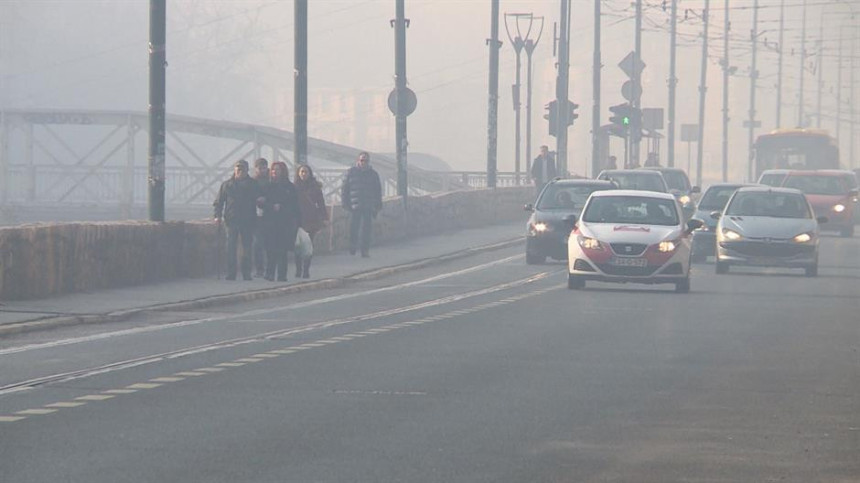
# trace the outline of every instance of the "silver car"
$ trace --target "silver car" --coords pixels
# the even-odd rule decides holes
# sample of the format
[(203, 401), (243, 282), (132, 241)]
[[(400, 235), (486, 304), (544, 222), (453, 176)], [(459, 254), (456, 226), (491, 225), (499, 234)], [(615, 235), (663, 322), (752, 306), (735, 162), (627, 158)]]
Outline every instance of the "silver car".
[(818, 273), (819, 224), (827, 221), (822, 218), (816, 219), (812, 208), (802, 192), (795, 189), (763, 187), (744, 187), (735, 191), (722, 213), (714, 212), (710, 216), (719, 219), (716, 230), (716, 273), (721, 274), (727, 273), (731, 265), (768, 266), (804, 269), (806, 276), (813, 277)]

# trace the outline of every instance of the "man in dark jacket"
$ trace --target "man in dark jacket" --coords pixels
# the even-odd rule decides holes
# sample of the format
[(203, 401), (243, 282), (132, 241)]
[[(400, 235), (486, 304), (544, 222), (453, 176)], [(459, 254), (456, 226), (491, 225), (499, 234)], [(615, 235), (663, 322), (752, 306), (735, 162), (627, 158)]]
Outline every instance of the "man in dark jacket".
[(227, 250), (227, 280), (236, 280), (238, 240), (241, 236), (242, 248), (241, 270), (244, 280), (251, 280), (251, 262), (252, 242), (256, 219), (256, 206), (265, 202), (257, 182), (248, 176), (248, 163), (242, 160), (235, 163), (233, 177), (222, 183), (217, 197), (214, 203), (214, 216), (216, 223), (224, 222), (226, 226), (228, 239)]
[(531, 169), (530, 175), (534, 182), (538, 195), (546, 184), (557, 176), (557, 170), (554, 156), (549, 151), (547, 145), (540, 146), (540, 155), (534, 159)]
[[(265, 235), (262, 231), (262, 210), (257, 209), (257, 223), (255, 228), (253, 246), (253, 262), (256, 273), (256, 277), (263, 278), (266, 265)], [(263, 158), (259, 158), (254, 163), (254, 174), (253, 178), (257, 181), (261, 191), (265, 193), (269, 182), (269, 168), (267, 159)]]
[(369, 252), (372, 220), (382, 208), (382, 190), (379, 175), (370, 165), (370, 155), (366, 152), (361, 152), (355, 165), (349, 169), (342, 186), (341, 199), (343, 208), (350, 213), (350, 253), (354, 255), (360, 246), (362, 257), (369, 257)]

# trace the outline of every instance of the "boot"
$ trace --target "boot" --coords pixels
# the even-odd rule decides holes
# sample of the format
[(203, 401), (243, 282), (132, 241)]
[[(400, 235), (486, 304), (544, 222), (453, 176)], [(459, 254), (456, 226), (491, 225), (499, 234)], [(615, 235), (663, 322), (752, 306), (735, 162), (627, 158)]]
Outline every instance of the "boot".
[(312, 257), (308, 257), (303, 259), (303, 267), (302, 278), (306, 279), (310, 278), (309, 269), (311, 262)]

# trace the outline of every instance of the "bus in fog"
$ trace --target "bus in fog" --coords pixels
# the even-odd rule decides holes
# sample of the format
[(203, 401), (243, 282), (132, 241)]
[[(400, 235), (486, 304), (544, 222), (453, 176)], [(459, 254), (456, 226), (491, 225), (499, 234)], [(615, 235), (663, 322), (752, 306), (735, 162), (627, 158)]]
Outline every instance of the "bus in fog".
[(755, 145), (755, 180), (759, 177), (763, 171), (774, 169), (813, 170), (818, 169), (839, 169), (840, 165), (838, 143), (826, 130), (804, 129), (778, 129), (768, 134), (760, 135), (757, 139)]

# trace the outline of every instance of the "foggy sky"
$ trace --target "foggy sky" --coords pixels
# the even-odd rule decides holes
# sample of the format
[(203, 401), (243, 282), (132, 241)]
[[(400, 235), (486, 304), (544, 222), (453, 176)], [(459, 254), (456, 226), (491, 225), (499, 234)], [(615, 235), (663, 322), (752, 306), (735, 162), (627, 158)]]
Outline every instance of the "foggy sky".
[[(148, 0), (5, 0), (0, 5), (0, 106), (15, 108), (72, 108), (146, 111), (147, 107), (148, 37)], [(167, 113), (292, 128), (293, 64), (293, 2), (265, 0), (177, 0), (168, 2)], [(407, 79), (418, 96), (418, 109), (409, 119), (410, 151), (434, 154), (446, 160), (455, 170), (482, 170), (486, 167), (488, 50), (485, 43), (490, 31), (490, 0), (409, 0), (405, 11), (412, 24), (407, 32)], [(309, 98), (342, 90), (388, 93), (394, 86), (394, 33), (388, 22), (395, 16), (393, 0), (312, 0), (309, 9)], [(586, 174), (591, 151), (593, 1), (573, 0), (571, 48), (571, 99), (580, 105), (578, 121), (570, 130), (570, 171)], [(837, 27), (848, 22), (851, 5), (860, 11), (860, 2), (809, 0), (807, 29), (806, 110), (812, 114), (816, 106), (819, 31), (821, 18), (825, 20), (823, 109), (827, 116), (835, 115)], [(748, 116), (751, 10), (752, 0), (732, 0), (731, 66), (738, 68), (730, 86), (730, 168), (740, 177), (747, 163), (747, 135), (742, 123)], [(554, 138), (548, 137), (543, 105), (553, 97), (556, 59), (552, 57), (553, 23), (559, 21), (559, 0), (501, 1), (501, 13), (528, 12), (545, 17), (544, 32), (534, 56), (533, 153), (541, 143), (554, 147)], [(608, 122), (609, 106), (623, 102), (619, 89), (625, 78), (617, 64), (633, 47), (633, 9), (629, 0), (603, 1), (602, 83), (602, 121)], [(677, 125), (697, 122), (703, 0), (680, 0)], [(713, 0), (710, 25), (704, 179), (718, 179), (721, 156), (722, 69), (724, 1)], [(666, 107), (669, 49), (668, 18), (662, 0), (645, 1), (643, 107)], [(776, 47), (780, 0), (760, 0), (760, 23), (758, 111), (763, 133), (775, 127)], [(499, 170), (512, 171), (514, 155), (514, 115), (511, 98), (515, 59), (502, 22), (499, 116)], [(787, 0), (786, 16), (783, 126), (796, 125), (802, 0)], [(394, 152), (393, 128), (390, 138), (362, 148), (382, 152)], [(686, 168), (686, 145), (677, 142), (676, 163)], [(843, 65), (843, 100), (849, 97), (848, 60)], [(843, 157), (847, 157), (848, 124), (843, 122)], [(833, 119), (826, 117), (822, 126), (833, 131)], [(612, 149), (618, 155), (622, 144), (615, 140)], [(316, 137), (313, 117), (309, 135)], [(843, 38), (857, 31), (844, 28)], [(525, 54), (522, 76), (525, 83)]]

